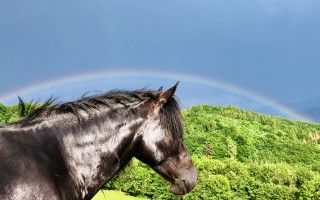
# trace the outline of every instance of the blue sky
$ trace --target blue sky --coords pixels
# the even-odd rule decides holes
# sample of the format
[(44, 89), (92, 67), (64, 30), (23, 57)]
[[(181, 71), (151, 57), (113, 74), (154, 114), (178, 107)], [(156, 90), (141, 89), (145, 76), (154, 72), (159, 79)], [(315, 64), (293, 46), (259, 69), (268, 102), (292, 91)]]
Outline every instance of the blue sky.
[[(9, 93), (13, 96), (21, 95), (21, 89), (57, 79), (56, 86), (32, 92), (28, 95), (37, 98), (45, 93), (59, 96), (63, 99), (71, 98), (77, 95), (60, 92), (68, 87), (59, 85), (59, 80), (66, 76), (72, 79), (74, 75), (110, 71), (147, 71), (156, 73), (151, 77), (120, 77), (111, 83), (100, 82), (93, 77), (76, 83), (68, 82), (70, 91), (79, 90), (77, 94), (96, 89), (143, 87), (148, 85), (152, 88), (162, 85), (174, 84), (174, 78), (156, 76), (157, 72), (168, 74), (176, 74), (178, 78), (193, 76), (216, 81), (227, 87), (222, 88), (212, 84), (206, 85), (198, 81), (182, 80), (181, 103), (188, 100), (187, 106), (199, 103), (208, 103), (226, 105), (230, 104), (258, 111), (274, 114), (274, 112), (264, 108), (263, 102), (259, 101), (257, 106), (252, 100), (258, 95), (276, 104), (280, 103), (296, 111), (301, 108), (295, 105), (320, 99), (320, 91), (316, 89), (320, 84), (319, 74), (320, 70), (320, 2), (315, 0), (244, 0), (240, 1), (210, 0), (192, 1), (188, 0), (172, 1), (139, 1), (108, 1), (104, 0), (88, 1), (74, 1), (46, 0), (18, 1), (0, 1), (0, 60), (1, 74), (0, 97)], [(251, 93), (251, 101), (245, 93)], [(194, 101), (189, 100), (191, 95)], [(93, 88), (84, 87), (89, 85)]]

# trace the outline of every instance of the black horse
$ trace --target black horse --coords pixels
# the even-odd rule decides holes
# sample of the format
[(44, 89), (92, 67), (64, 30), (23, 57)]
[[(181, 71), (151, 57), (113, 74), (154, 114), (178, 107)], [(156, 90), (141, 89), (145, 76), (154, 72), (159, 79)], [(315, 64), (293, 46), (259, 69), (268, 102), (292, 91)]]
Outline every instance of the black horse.
[(113, 91), (60, 104), (46, 103), (29, 115), (17, 122), (1, 126), (0, 131), (0, 199), (52, 199), (90, 199), (98, 192), (101, 187), (129, 162), (131, 158), (135, 157), (147, 164), (171, 183), (171, 191), (176, 194), (184, 194), (192, 190), (196, 183), (198, 174), (185, 147), (182, 136), (182, 128), (180, 108), (173, 95), (178, 84), (163, 93), (161, 88), (157, 91), (144, 90), (132, 91)]

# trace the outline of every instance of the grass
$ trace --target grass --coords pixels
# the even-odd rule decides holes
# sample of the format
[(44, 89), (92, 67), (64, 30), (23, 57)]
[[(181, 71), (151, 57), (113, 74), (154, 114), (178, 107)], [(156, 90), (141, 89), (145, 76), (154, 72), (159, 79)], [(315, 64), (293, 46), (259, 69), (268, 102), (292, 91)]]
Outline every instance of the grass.
[(101, 190), (91, 199), (94, 200), (147, 200), (146, 198), (136, 197), (129, 196), (126, 194), (120, 191), (110, 190)]

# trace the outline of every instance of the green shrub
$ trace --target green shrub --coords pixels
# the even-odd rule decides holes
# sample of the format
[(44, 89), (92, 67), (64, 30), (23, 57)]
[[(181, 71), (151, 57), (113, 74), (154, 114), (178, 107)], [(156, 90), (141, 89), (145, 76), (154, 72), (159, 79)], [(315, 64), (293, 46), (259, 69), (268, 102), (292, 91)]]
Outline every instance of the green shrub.
[(277, 185), (269, 183), (264, 183), (260, 185), (260, 186), (255, 192), (255, 197), (256, 199), (267, 200), (271, 200), (269, 199), (276, 200), (289, 200), (296, 199), (298, 194), (298, 189), (294, 187), (290, 187), (282, 185)]
[(199, 179), (198, 183), (194, 189), (193, 192), (189, 193), (183, 197), (183, 199), (192, 200), (203, 199), (207, 200), (232, 199), (233, 195), (230, 186), (229, 181), (225, 176), (221, 175), (213, 175), (209, 173), (201, 173), (199, 177)]
[(319, 200), (320, 198), (320, 177), (318, 176), (313, 179), (309, 181), (304, 182), (301, 187), (299, 195), (299, 199), (302, 200), (308, 200), (310, 199), (315, 200)]

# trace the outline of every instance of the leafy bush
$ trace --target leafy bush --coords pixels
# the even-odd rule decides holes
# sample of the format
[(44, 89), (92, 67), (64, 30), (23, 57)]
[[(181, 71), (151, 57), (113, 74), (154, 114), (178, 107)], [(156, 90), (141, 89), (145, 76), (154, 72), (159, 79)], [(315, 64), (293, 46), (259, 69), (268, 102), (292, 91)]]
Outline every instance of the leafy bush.
[(213, 200), (228, 199), (232, 199), (233, 195), (233, 194), (231, 190), (228, 178), (222, 175), (216, 175), (204, 173), (200, 173), (199, 179), (198, 183), (194, 189), (192, 193), (187, 194), (182, 198), (184, 199), (191, 200), (204, 199)]
[(299, 199), (303, 200), (312, 199), (316, 200), (320, 199), (320, 176), (318, 176), (313, 179), (309, 181), (305, 182), (301, 185), (301, 187), (299, 195)]
[(13, 106), (7, 107), (0, 103), (0, 124), (3, 123), (7, 123), (12, 122), (18, 120), (19, 116), (19, 108), (16, 104), (16, 106)]

